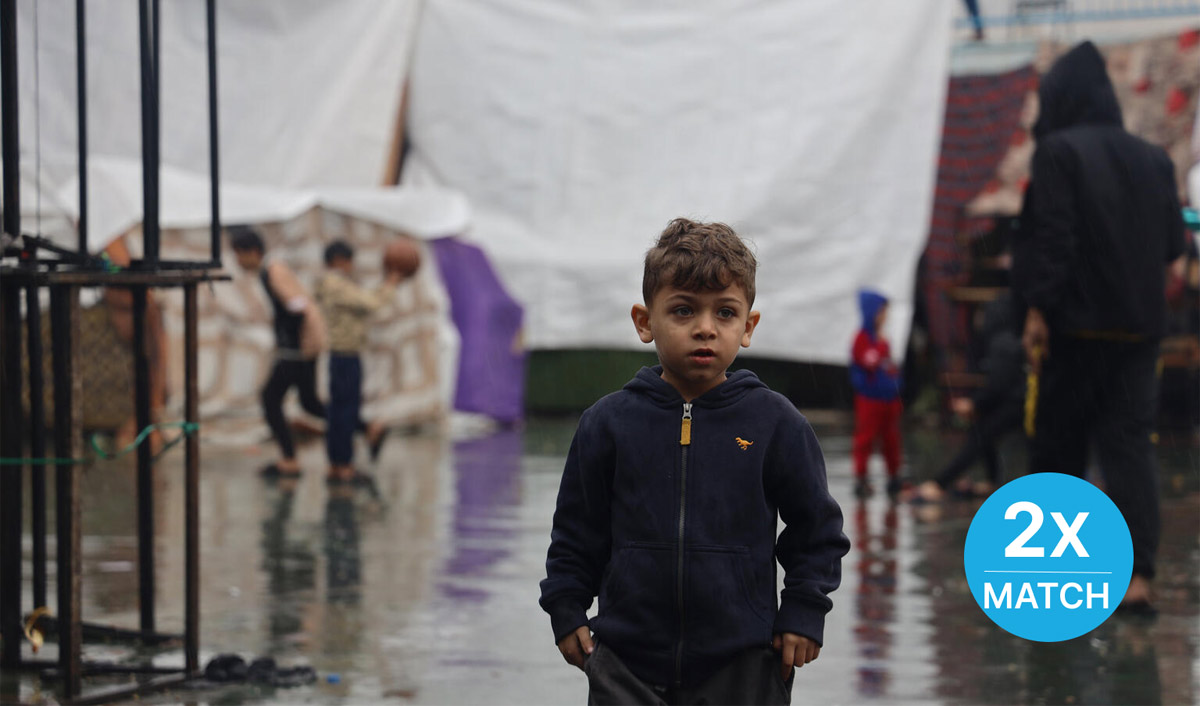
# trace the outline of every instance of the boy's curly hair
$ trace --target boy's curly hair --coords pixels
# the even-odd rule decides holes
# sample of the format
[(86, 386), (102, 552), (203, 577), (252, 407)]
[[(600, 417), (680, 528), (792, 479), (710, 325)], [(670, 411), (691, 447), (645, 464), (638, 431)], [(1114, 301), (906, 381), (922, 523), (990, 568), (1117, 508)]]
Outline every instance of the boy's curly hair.
[(744, 242), (730, 226), (720, 222), (703, 223), (677, 217), (669, 223), (654, 246), (646, 252), (643, 280), (643, 296), (645, 304), (649, 305), (654, 295), (664, 286), (671, 286), (690, 291), (719, 290), (736, 283), (744, 289), (749, 304), (754, 305), (757, 259)]

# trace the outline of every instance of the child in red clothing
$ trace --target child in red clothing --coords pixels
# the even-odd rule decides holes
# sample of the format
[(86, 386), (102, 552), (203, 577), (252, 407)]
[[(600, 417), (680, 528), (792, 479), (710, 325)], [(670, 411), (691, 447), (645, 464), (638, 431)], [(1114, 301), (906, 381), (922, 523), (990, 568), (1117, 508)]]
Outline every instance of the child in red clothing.
[(888, 300), (881, 294), (868, 290), (859, 290), (859, 302), (864, 324), (854, 340), (850, 370), (851, 382), (855, 392), (855, 429), (853, 441), (853, 455), (856, 495), (864, 497), (872, 493), (872, 488), (866, 478), (868, 460), (877, 439), (881, 441), (888, 474), (887, 492), (894, 497), (901, 489), (899, 474), (901, 460), (900, 418), (902, 411), (899, 370), (891, 358), (888, 342), (881, 332), (886, 319)]

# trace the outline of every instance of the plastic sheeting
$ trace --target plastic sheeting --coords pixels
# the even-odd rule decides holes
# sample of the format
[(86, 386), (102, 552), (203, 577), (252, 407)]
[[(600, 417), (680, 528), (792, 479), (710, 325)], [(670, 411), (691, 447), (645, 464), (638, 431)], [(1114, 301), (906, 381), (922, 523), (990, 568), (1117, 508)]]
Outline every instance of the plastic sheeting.
[[(223, 179), (220, 191), (222, 224), (254, 223), (288, 220), (317, 207), (355, 217), (424, 239), (460, 234), (468, 229), (471, 219), (470, 207), (462, 194), (446, 188), (369, 188), (333, 187), (297, 189), (237, 183)], [(98, 252), (142, 221), (141, 164), (127, 159), (97, 158), (89, 162), (89, 251)], [(165, 166), (160, 171), (160, 188), (164, 196), (160, 209), (160, 225), (164, 228), (193, 228), (210, 225), (210, 180), (204, 175)], [(77, 220), (79, 181), (73, 175), (54, 196), (66, 216)]]
[[(373, 186), (382, 183), (394, 133), (414, 32), (418, 0), (258, 0), (217, 3), (218, 67), (221, 177), (230, 181), (281, 186)], [(40, 156), (44, 201), (77, 171), (75, 12), (73, 0), (39, 0), (18, 2), (21, 155), (23, 179), (35, 184)], [(138, 3), (86, 0), (89, 150), (92, 155), (141, 158)], [(205, 3), (200, 0), (161, 3), (161, 153), (163, 163), (205, 175), (209, 168)], [(23, 212), (32, 212), (31, 192), (23, 197)]]
[(474, 234), (526, 310), (527, 343), (533, 348), (641, 348), (629, 318), (630, 306), (639, 300), (643, 254), (671, 217), (726, 221), (755, 243), (760, 263), (757, 307), (764, 315), (750, 352), (784, 359), (844, 363), (858, 320), (853, 292), (862, 285), (876, 287), (894, 300), (887, 330), (902, 353), (909, 328), (916, 261), (927, 234), (946, 84), (951, 4), (943, 0), (811, 0), (807, 2), (533, 2), (474, 3), (428, 0), (421, 14), (410, 86), (410, 152), (403, 183), (449, 185), (466, 193), (474, 212)]

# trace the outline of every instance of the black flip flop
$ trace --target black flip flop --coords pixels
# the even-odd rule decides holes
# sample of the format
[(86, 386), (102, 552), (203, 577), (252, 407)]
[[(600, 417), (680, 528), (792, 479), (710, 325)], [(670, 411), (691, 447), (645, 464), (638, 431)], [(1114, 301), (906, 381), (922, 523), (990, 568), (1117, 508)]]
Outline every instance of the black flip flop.
[(270, 463), (259, 470), (259, 476), (265, 480), (277, 480), (285, 478), (299, 478), (302, 472), (284, 472), (274, 463)]

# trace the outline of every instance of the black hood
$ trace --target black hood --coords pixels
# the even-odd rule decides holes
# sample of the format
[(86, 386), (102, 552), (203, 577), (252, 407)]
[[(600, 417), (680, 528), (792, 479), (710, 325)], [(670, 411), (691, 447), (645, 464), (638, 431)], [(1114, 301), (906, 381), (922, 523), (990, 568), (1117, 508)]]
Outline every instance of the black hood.
[(1091, 41), (1084, 41), (1058, 59), (1041, 80), (1039, 90), (1040, 112), (1033, 130), (1034, 137), (1039, 139), (1055, 131), (1082, 124), (1110, 124), (1119, 126), (1123, 124), (1120, 108), (1102, 56)]

